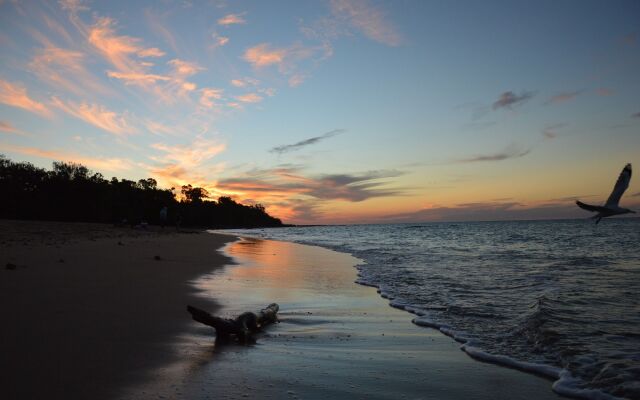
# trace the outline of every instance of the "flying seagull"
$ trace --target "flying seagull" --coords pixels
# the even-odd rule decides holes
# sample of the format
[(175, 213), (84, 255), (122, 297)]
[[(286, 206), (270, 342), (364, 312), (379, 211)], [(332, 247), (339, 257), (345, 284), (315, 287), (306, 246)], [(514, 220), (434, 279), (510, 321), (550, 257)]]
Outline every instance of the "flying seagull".
[(621, 198), (626, 189), (628, 188), (632, 173), (631, 164), (627, 164), (623, 169), (619, 176), (611, 193), (604, 206), (598, 206), (586, 204), (576, 200), (576, 204), (581, 208), (593, 212), (599, 212), (592, 218), (596, 218), (596, 225), (602, 218), (629, 213), (634, 213), (636, 212), (629, 209), (623, 208), (618, 205)]

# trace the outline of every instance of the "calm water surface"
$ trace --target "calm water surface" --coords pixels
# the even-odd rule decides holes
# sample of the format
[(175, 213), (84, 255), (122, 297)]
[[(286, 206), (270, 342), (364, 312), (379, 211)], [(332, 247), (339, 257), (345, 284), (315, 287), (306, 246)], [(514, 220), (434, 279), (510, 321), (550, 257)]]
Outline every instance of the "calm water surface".
[(472, 356), (548, 375), (556, 380), (554, 388), (557, 392), (587, 398), (607, 398), (611, 396), (640, 399), (640, 219), (609, 219), (595, 225), (590, 220), (511, 222), (438, 223), (276, 228), (235, 232), (252, 236), (318, 245), (349, 253), (365, 261), (359, 267), (360, 283), (377, 286), (383, 296), (390, 299), (392, 305), (417, 314), (415, 323), (436, 328), (465, 344), (463, 348)]

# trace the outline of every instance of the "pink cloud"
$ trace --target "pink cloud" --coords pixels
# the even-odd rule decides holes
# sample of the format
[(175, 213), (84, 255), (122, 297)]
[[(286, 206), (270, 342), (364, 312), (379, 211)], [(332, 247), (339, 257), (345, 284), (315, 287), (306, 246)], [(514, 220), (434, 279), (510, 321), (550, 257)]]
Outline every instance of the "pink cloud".
[(295, 74), (289, 78), (288, 83), (290, 87), (296, 87), (302, 84), (303, 83), (305, 78), (304, 75), (300, 74)]
[(54, 114), (43, 104), (30, 98), (25, 88), (19, 84), (6, 81), (0, 79), (0, 103), (19, 108), (32, 112), (45, 117), (50, 117)]
[(139, 51), (137, 53), (139, 57), (161, 57), (165, 55), (166, 53), (161, 50), (157, 48), (146, 48), (148, 49), (143, 49)]
[(175, 76), (181, 78), (185, 78), (193, 75), (205, 69), (195, 63), (182, 60), (178, 59), (172, 59), (167, 63), (173, 67)]
[(239, 87), (256, 86), (260, 83), (257, 79), (249, 78), (245, 78), (241, 79), (234, 79), (229, 82), (234, 86)]
[(156, 83), (160, 81), (168, 81), (172, 79), (167, 76), (154, 74), (150, 74), (134, 72), (124, 73), (125, 72), (108, 71), (107, 74), (109, 77), (118, 79), (124, 81), (125, 85), (133, 85), (148, 86)]
[(188, 183), (205, 188), (211, 193), (217, 192), (211, 180), (206, 178), (206, 175), (213, 173), (219, 173), (222, 169), (222, 165), (209, 166), (204, 169), (204, 165), (210, 163), (213, 158), (224, 151), (226, 147), (223, 143), (198, 137), (195, 141), (187, 145), (171, 145), (163, 143), (158, 143), (151, 145), (152, 148), (161, 152), (162, 155), (149, 157), (159, 164), (148, 168), (150, 172), (155, 178), (164, 183), (171, 186), (178, 187)]
[(264, 43), (245, 50), (243, 58), (253, 66), (257, 68), (260, 68), (276, 64), (277, 65), (282, 64), (287, 54), (287, 49), (271, 49), (269, 44)]
[(95, 126), (106, 131), (119, 136), (131, 133), (135, 131), (124, 116), (109, 110), (103, 106), (95, 104), (82, 103), (78, 104), (70, 101), (66, 103), (54, 96), (52, 103), (61, 110), (87, 123)]
[(197, 167), (221, 153), (226, 149), (225, 145), (216, 141), (206, 139), (199, 137), (189, 145), (170, 145), (162, 143), (156, 143), (151, 145), (151, 147), (164, 153), (162, 157), (152, 157), (153, 160), (164, 163), (175, 163), (187, 169)]
[(263, 97), (255, 93), (249, 93), (247, 94), (234, 97), (239, 101), (245, 103), (257, 103), (262, 101)]
[(143, 123), (147, 130), (157, 135), (170, 135), (175, 133), (176, 129), (158, 122), (156, 121), (148, 120)]
[(42, 49), (37, 50), (35, 55), (29, 64), (28, 67), (41, 81), (78, 95), (83, 95), (87, 93), (95, 93), (106, 94), (111, 93), (111, 89), (103, 86), (95, 76), (87, 70), (84, 64), (85, 55), (81, 52), (49, 46)]
[(218, 100), (222, 99), (223, 91), (222, 89), (208, 88), (203, 88), (201, 91), (201, 96), (199, 102), (203, 107), (210, 108), (214, 108), (215, 104), (214, 100)]
[(218, 35), (217, 33), (213, 33), (212, 36), (212, 37), (214, 41), (213, 47), (220, 47), (225, 45), (229, 42), (229, 38), (224, 36)]
[(229, 14), (219, 19), (218, 19), (217, 23), (220, 25), (226, 26), (230, 25), (239, 24), (244, 24), (247, 22), (246, 21), (243, 17), (244, 13), (240, 13), (242, 14)]
[(140, 44), (140, 39), (127, 36), (117, 36), (114, 29), (115, 21), (110, 18), (103, 17), (98, 19), (95, 25), (90, 28), (88, 40), (96, 49), (98, 49), (105, 58), (120, 71), (124, 71), (128, 72), (140, 70), (140, 63), (133, 57), (141, 54), (145, 55), (150, 49), (143, 48)]
[(287, 75), (296, 73), (297, 69), (297, 64), (314, 56), (318, 51), (322, 51), (323, 47), (307, 47), (297, 43), (285, 48), (272, 48), (270, 44), (266, 43), (262, 43), (246, 50), (242, 58), (251, 64), (255, 68), (259, 69), (271, 66), (277, 66), (280, 73)]
[(96, 23), (88, 30), (88, 40), (100, 53), (103, 57), (115, 67), (115, 71), (107, 71), (108, 77), (124, 80), (126, 85), (137, 85), (149, 89), (159, 81), (166, 81), (171, 79), (163, 75), (149, 73), (147, 68), (154, 64), (141, 60), (141, 58), (158, 57), (163, 57), (166, 53), (156, 47), (146, 48), (141, 45), (141, 39), (123, 35), (117, 35), (115, 31), (115, 22), (112, 18), (98, 18)]
[(10, 122), (6, 121), (0, 120), (0, 131), (9, 133), (14, 134), (21, 135), (25, 134), (22, 131), (13, 126)]

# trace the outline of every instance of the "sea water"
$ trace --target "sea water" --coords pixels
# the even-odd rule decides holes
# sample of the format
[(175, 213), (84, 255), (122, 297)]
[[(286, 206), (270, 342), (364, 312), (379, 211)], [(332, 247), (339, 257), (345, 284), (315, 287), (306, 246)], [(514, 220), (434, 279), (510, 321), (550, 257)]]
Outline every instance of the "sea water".
[(352, 254), (363, 261), (359, 267), (359, 283), (377, 287), (382, 296), (389, 299), (391, 305), (417, 314), (414, 323), (437, 329), (462, 343), (462, 348), (472, 357), (549, 376), (555, 381), (552, 389), (561, 394), (593, 399), (619, 398), (640, 399), (640, 219), (607, 219), (596, 225), (589, 220), (528, 221), (325, 226), (276, 228), (232, 232), (250, 236), (317, 245)]

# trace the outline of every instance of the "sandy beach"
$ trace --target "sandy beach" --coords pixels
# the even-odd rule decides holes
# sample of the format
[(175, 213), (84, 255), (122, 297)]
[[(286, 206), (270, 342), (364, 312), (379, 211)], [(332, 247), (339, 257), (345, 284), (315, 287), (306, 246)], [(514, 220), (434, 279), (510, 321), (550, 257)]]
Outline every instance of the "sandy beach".
[[(356, 284), (355, 258), (320, 248), (275, 241), (237, 240), (231, 236), (152, 229), (145, 231), (91, 224), (70, 224), (2, 221), (2, 262), (16, 265), (16, 269), (3, 269), (0, 284), (0, 308), (4, 318), (0, 341), (2, 398), (17, 399), (146, 399), (283, 398), (300, 399), (351, 398), (374, 399), (545, 399), (557, 398), (548, 380), (514, 370), (474, 361), (459, 349), (459, 344), (437, 331), (412, 325), (410, 314), (392, 308), (371, 288)], [(191, 321), (185, 310), (186, 303), (195, 305), (219, 315), (231, 317), (248, 310), (256, 310), (272, 302), (280, 303), (280, 324), (269, 327), (253, 346), (214, 345), (212, 329)]]
[[(193, 299), (196, 289), (187, 282), (230, 262), (216, 250), (233, 238), (200, 233), (176, 233), (174, 229), (161, 230), (151, 227), (145, 231), (99, 224), (4, 221), (0, 222), (0, 313), (3, 319), (0, 334), (0, 397), (7, 399), (112, 399), (126, 384), (151, 379), (150, 373), (157, 367), (177, 360), (176, 337), (190, 327), (185, 305)], [(211, 310), (216, 308), (214, 301), (203, 301)], [(7, 264), (14, 264), (16, 269), (6, 269)]]

